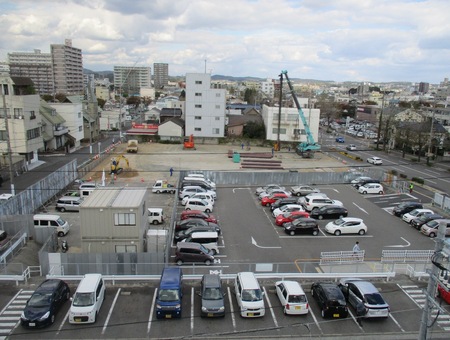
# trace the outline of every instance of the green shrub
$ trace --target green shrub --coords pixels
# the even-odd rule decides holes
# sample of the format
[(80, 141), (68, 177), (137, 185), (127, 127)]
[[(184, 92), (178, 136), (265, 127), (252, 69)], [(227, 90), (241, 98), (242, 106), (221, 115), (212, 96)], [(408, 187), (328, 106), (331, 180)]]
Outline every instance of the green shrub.
[(401, 179), (402, 177), (403, 179), (407, 178), (407, 175), (402, 173), (399, 175)]
[(411, 180), (415, 182), (420, 184), (424, 184), (424, 179), (422, 178), (414, 177), (413, 176)]

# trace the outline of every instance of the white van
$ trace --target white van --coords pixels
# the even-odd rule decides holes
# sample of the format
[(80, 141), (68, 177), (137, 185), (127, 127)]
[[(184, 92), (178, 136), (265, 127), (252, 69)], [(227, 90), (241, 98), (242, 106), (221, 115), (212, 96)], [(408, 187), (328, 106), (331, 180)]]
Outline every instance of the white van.
[(236, 277), (235, 282), (235, 291), (236, 297), (240, 311), (240, 315), (243, 317), (261, 317), (265, 315), (265, 306), (263, 297), (264, 293), (261, 289), (259, 284), (253, 272), (239, 272)]
[(82, 183), (79, 187), (80, 197), (85, 197), (89, 196), (90, 193), (92, 193), (92, 191), (99, 187), (99, 185), (95, 183), (91, 182), (86, 182), (88, 183)]
[(188, 176), (190, 177), (184, 177), (183, 181), (188, 182), (201, 182), (205, 183), (210, 186), (215, 190), (216, 188), (216, 184), (210, 180), (205, 178), (198, 177), (194, 177)]
[(37, 214), (33, 216), (35, 229), (36, 228), (42, 227), (54, 227), (56, 230), (58, 236), (61, 237), (65, 236), (69, 231), (70, 230), (70, 226), (68, 222), (62, 219), (59, 215), (43, 214)]
[(156, 224), (160, 224), (164, 223), (164, 218), (163, 209), (161, 208), (148, 208), (148, 223), (156, 225)]
[(183, 240), (181, 241), (184, 242), (190, 242), (199, 243), (201, 244), (212, 251), (214, 255), (219, 253), (218, 244), (218, 239), (219, 237), (217, 232), (193, 232), (192, 234)]
[(69, 323), (73, 324), (90, 323), (95, 323), (99, 312), (105, 297), (105, 285), (101, 274), (85, 274), (78, 287), (74, 295), (71, 299), (72, 303), (69, 312)]
[(210, 203), (204, 200), (197, 198), (188, 198), (186, 202), (185, 209), (186, 210), (199, 210), (204, 212), (209, 213), (213, 211), (213, 205)]

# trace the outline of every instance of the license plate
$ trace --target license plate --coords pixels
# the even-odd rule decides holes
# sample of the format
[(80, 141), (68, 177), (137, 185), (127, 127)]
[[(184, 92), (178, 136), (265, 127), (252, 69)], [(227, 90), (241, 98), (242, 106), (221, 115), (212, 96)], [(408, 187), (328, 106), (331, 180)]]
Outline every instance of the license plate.
[(82, 321), (81, 318), (74, 318), (74, 321), (77, 322), (81, 322)]
[(340, 314), (333, 314), (333, 317), (337, 318), (340, 317)]
[(31, 327), (35, 327), (35, 323), (29, 323), (30, 328)]
[(170, 319), (171, 317), (172, 319), (172, 315), (170, 314), (166, 314), (165, 317), (166, 318)]
[(295, 306), (296, 311), (297, 310), (301, 310), (301, 306)]
[(207, 315), (208, 317), (212, 317), (215, 315), (212, 313), (208, 313)]
[(254, 313), (248, 313), (249, 318), (250, 317), (253, 317), (254, 315)]

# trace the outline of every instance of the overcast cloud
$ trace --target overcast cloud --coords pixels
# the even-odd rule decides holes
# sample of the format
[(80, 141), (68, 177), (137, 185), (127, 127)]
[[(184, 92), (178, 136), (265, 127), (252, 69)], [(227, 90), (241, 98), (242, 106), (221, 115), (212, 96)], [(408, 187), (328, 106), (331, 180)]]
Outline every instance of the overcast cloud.
[(389, 81), (402, 81), (438, 83), (450, 75), (450, 0), (269, 0), (80, 0), (0, 0), (0, 59), (5, 60), (8, 52), (30, 52), (36, 49), (49, 53), (51, 44), (63, 44), (65, 38), (70, 38), (74, 47), (82, 49), (84, 67), (95, 71), (112, 70), (114, 65), (151, 66), (156, 62), (168, 63), (170, 76), (183, 75), (190, 72), (207, 72), (221, 75), (277, 78), (281, 70), (287, 69), (291, 77), (323, 80), (384, 82)]

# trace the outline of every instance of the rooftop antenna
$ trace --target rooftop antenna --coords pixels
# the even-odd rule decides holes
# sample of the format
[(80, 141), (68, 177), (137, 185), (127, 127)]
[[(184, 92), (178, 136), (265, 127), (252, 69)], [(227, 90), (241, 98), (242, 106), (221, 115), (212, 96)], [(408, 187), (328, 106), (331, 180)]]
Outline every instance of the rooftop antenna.
[(206, 67), (207, 59), (204, 60), (205, 64), (205, 69), (204, 73), (206, 74)]

